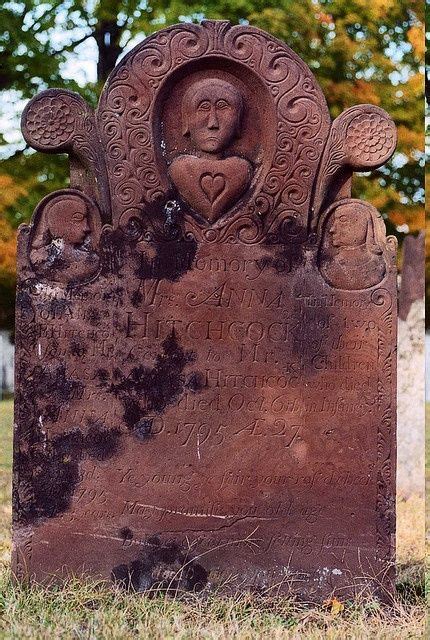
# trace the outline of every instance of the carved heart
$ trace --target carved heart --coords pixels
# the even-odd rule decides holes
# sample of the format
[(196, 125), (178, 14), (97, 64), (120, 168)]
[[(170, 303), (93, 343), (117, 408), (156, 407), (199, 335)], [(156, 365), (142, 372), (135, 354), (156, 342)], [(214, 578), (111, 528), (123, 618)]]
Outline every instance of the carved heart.
[(215, 158), (202, 158), (192, 155), (184, 154), (174, 159), (169, 169), (170, 177), (184, 201), (188, 203), (194, 212), (205, 218), (208, 222), (213, 223), (233, 206), (246, 190), (249, 185), (252, 174), (252, 167), (248, 160), (235, 156), (221, 159)]
[(211, 173), (205, 173), (201, 176), (200, 183), (202, 190), (207, 198), (212, 205), (217, 198), (221, 195), (225, 188), (226, 184), (225, 175), (218, 173), (215, 174)]

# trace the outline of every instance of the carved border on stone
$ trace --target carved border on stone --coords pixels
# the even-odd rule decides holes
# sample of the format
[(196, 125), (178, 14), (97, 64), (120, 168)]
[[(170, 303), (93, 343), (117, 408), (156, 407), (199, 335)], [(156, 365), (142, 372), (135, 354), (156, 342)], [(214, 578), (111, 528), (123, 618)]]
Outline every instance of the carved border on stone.
[(376, 470), (377, 492), (375, 509), (378, 518), (377, 525), (377, 556), (382, 565), (391, 575), (395, 570), (394, 566), (395, 552), (395, 484), (396, 466), (393, 454), (395, 450), (395, 439), (396, 419), (394, 407), (396, 407), (395, 385), (396, 371), (396, 351), (390, 348), (390, 344), (395, 344), (396, 334), (396, 314), (393, 304), (393, 297), (386, 288), (377, 288), (372, 292), (370, 300), (372, 304), (380, 308), (380, 324), (378, 324), (378, 370), (382, 372), (382, 378), (378, 379), (377, 399), (380, 416), (377, 434), (377, 461)]
[[(125, 57), (111, 75), (101, 97), (97, 115), (106, 152), (108, 170), (111, 175), (111, 192), (114, 214), (113, 226), (124, 225), (124, 219), (144, 214), (144, 227), (156, 237), (164, 234), (153, 227), (150, 215), (145, 215), (145, 208), (156, 202), (161, 211), (169, 198), (169, 184), (157, 166), (157, 152), (153, 143), (152, 113), (158, 90), (162, 89), (163, 77), (196, 61), (210, 69), (216, 59), (223, 60), (226, 56), (245, 73), (256, 73), (265, 84), (273, 99), (278, 116), (275, 147), (277, 151), (260, 188), (252, 194), (244, 213), (241, 209), (223, 225), (215, 225), (209, 230), (200, 226), (186, 214), (185, 234), (203, 241), (234, 242), (239, 240), (250, 244), (263, 241), (267, 233), (275, 239), (305, 239), (312, 188), (330, 124), (328, 110), (323, 94), (310, 70), (300, 58), (283, 43), (255, 28), (231, 25), (227, 22), (203, 21), (202, 25), (191, 24), (174, 26), (150, 36)], [(127, 127), (125, 139), (123, 133), (124, 123)]]

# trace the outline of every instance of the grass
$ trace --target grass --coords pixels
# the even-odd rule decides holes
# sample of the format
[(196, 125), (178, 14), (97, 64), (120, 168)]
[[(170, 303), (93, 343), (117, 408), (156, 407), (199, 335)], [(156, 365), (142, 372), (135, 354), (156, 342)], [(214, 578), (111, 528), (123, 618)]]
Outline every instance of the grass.
[[(398, 597), (390, 608), (381, 608), (376, 601), (361, 601), (345, 603), (343, 610), (333, 604), (329, 607), (306, 607), (286, 598), (265, 599), (248, 595), (232, 598), (188, 596), (186, 601), (156, 594), (149, 598), (138, 594), (132, 595), (93, 582), (71, 581), (62, 586), (48, 590), (38, 587), (17, 586), (11, 581), (9, 565), (10, 547), (10, 504), (12, 400), (0, 402), (0, 639), (103, 639), (186, 640), (208, 639), (225, 640), (246, 640), (255, 638), (305, 640), (411, 639), (424, 637), (425, 606), (423, 581), (424, 561), (424, 502), (419, 496), (398, 503)], [(427, 478), (430, 482), (430, 458), (426, 468)]]

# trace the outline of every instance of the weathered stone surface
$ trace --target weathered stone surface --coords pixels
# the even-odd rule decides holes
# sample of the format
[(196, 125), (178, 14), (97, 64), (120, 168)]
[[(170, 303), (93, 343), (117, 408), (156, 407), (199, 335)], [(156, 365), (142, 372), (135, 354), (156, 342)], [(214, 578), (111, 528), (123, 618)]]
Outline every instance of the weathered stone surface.
[(155, 584), (167, 588), (194, 590), (214, 587), (284, 591), (319, 600), (335, 590), (341, 597), (368, 586), (376, 594), (392, 588), (395, 520), (396, 318), (395, 239), (386, 237), (382, 219), (371, 205), (349, 197), (352, 171), (376, 168), (388, 159), (396, 146), (395, 126), (384, 111), (368, 104), (351, 108), (331, 123), (324, 97), (309, 69), (287, 46), (258, 29), (206, 21), (201, 25), (179, 25), (154, 34), (125, 57), (110, 76), (95, 115), (79, 96), (60, 90), (45, 91), (30, 102), (23, 115), (23, 132), (29, 144), (42, 151), (70, 153), (71, 189), (52, 194), (37, 207), (32, 224), (20, 228), (17, 309), (17, 382), (14, 497), (14, 569), (19, 577), (32, 576), (44, 582), (53, 575), (86, 572), (142, 591)]
[(411, 305), (406, 321), (399, 319), (398, 328), (398, 392), (397, 415), (397, 494), (407, 499), (414, 494), (424, 496), (425, 482), (425, 326), (425, 319), (424, 298), (414, 301)]
[(407, 499), (415, 494), (424, 496), (425, 460), (425, 308), (424, 300), (425, 288), (424, 265), (425, 258), (424, 233), (422, 232), (416, 236), (407, 236), (403, 243), (402, 273), (399, 296), (398, 347), (398, 392), (397, 415), (397, 494)]
[(422, 230), (417, 236), (407, 235), (403, 243), (403, 259), (401, 283), (399, 295), (399, 319), (406, 322), (412, 304), (417, 300), (423, 299), (425, 295), (425, 237)]

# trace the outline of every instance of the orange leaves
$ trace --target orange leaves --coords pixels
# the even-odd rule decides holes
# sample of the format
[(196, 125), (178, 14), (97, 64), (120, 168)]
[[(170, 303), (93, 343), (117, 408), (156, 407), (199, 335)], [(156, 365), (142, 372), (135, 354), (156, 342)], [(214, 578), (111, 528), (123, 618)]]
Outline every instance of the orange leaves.
[(16, 252), (16, 232), (5, 218), (0, 216), (0, 280), (13, 285), (15, 278)]
[(389, 217), (393, 224), (397, 226), (408, 225), (409, 232), (417, 232), (424, 228), (425, 222), (425, 214), (424, 207), (420, 205), (413, 206), (409, 205), (410, 206), (401, 206), (391, 209), (389, 213)]
[(345, 606), (342, 602), (335, 597), (328, 599), (323, 602), (323, 607), (329, 610), (332, 615), (335, 616), (339, 615), (344, 610)]
[(373, 190), (370, 186), (367, 190), (367, 198), (371, 203), (374, 207), (380, 211), (384, 211), (388, 207), (392, 208), (393, 203), (400, 204), (400, 196), (398, 192), (392, 187), (387, 187), (383, 189), (380, 188), (379, 185), (374, 185)]
[(412, 46), (415, 57), (420, 61), (423, 61), (425, 50), (425, 40), (424, 27), (421, 23), (411, 27), (407, 32), (407, 36), (408, 40)]
[(368, 103), (376, 105), (380, 105), (381, 100), (375, 89), (375, 85), (370, 82), (361, 79), (357, 79), (354, 84), (353, 93), (355, 97), (355, 101), (359, 103)]
[(332, 15), (319, 11), (319, 12), (315, 14), (315, 18), (322, 24), (331, 24), (333, 23), (333, 19)]
[(369, 4), (368, 0), (355, 0), (352, 6), (356, 5), (356, 10), (358, 10), (361, 14), (364, 9), (369, 12), (372, 18), (380, 18), (384, 16), (392, 5), (394, 0), (372, 0), (372, 4)]
[(13, 286), (15, 281), (16, 255), (16, 232), (7, 219), (4, 212), (7, 208), (15, 203), (17, 199), (27, 194), (27, 191), (23, 185), (14, 181), (12, 177), (6, 174), (0, 174), (0, 284), (5, 284), (9, 286)]
[(27, 189), (21, 184), (15, 182), (11, 176), (6, 174), (0, 174), (0, 216), (6, 208), (14, 204), (19, 197), (27, 195)]
[(420, 71), (409, 75), (408, 81), (403, 85), (401, 85), (403, 90), (408, 92), (409, 94), (408, 96), (411, 100), (419, 98), (420, 96), (424, 94), (424, 74)]
[(398, 140), (398, 148), (410, 156), (413, 151), (416, 150), (423, 152), (424, 150), (424, 133), (407, 127), (403, 125), (397, 126)]
[(427, 218), (426, 221), (425, 232), (426, 230), (425, 237), (425, 247), (426, 263), (426, 267), (430, 273), (430, 218)]

